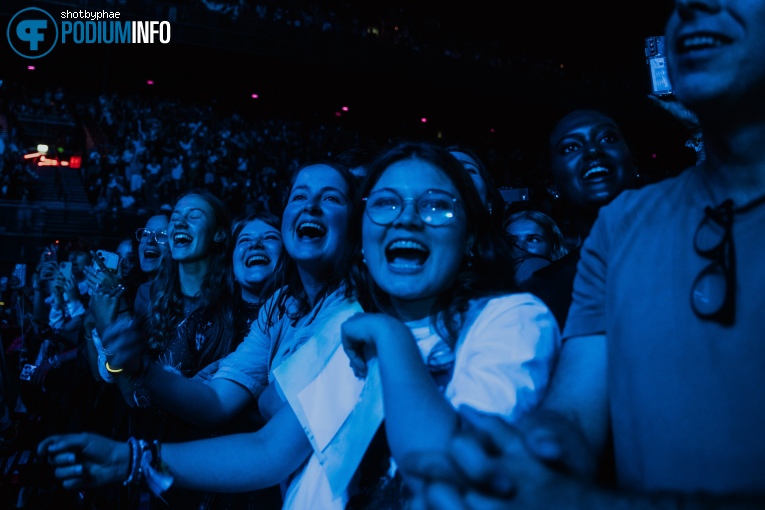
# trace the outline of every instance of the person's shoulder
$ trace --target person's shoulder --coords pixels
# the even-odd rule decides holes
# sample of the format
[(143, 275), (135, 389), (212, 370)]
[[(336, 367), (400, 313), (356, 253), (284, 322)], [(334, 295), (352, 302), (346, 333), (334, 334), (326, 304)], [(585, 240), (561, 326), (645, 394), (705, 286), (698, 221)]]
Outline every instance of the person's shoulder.
[(471, 305), (482, 308), (480, 313), (501, 313), (506, 310), (519, 307), (540, 307), (546, 310), (548, 309), (547, 305), (538, 297), (530, 292), (519, 292), (505, 293), (478, 300), (474, 300)]
[[(265, 299), (263, 308), (268, 308), (279, 302), (283, 294), (288, 293), (288, 286), (285, 285), (277, 289), (269, 296)], [(289, 301), (292, 297), (287, 297)]]
[(622, 191), (614, 200), (607, 205), (603, 207), (602, 211), (625, 210), (630, 210), (636, 207), (645, 207), (647, 204), (659, 201), (663, 201), (672, 196), (683, 191), (690, 183), (695, 181), (697, 169), (692, 167), (687, 169), (675, 176), (668, 177), (659, 181), (647, 184), (637, 189), (630, 189)]

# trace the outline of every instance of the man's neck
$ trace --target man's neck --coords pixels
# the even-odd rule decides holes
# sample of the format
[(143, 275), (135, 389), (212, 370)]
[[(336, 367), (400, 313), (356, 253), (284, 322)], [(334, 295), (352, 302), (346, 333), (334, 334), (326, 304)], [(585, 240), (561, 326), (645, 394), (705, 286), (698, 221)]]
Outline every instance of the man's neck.
[(701, 168), (707, 175), (708, 182), (714, 190), (715, 198), (721, 201), (730, 197), (738, 208), (743, 206), (765, 194), (765, 121), (757, 124), (751, 122), (745, 125), (724, 125), (720, 128), (707, 129), (703, 130), (704, 141), (706, 152), (706, 159)]

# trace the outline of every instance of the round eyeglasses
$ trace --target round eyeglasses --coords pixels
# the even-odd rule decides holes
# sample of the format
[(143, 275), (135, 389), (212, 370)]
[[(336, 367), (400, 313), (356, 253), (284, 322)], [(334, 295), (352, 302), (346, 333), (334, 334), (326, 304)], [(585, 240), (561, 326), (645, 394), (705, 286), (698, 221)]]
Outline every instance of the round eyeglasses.
[(153, 239), (156, 243), (161, 244), (166, 244), (168, 241), (168, 236), (166, 230), (154, 231), (144, 228), (140, 228), (135, 232), (136, 238), (140, 242), (144, 242), (148, 243)]
[(414, 202), (417, 213), (421, 220), (428, 225), (435, 226), (445, 225), (453, 220), (455, 216), (455, 207), (459, 200), (447, 192), (439, 190), (427, 190), (416, 198), (403, 198), (395, 191), (391, 189), (382, 189), (369, 194), (364, 200), (366, 213), (373, 222), (379, 225), (388, 225), (395, 221), (402, 213), (406, 202)]

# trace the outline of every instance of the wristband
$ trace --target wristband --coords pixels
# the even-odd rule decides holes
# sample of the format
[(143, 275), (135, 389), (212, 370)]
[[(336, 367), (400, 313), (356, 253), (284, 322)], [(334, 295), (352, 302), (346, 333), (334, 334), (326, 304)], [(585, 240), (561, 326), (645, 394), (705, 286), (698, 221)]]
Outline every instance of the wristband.
[(117, 369), (110, 366), (108, 361), (106, 362), (105, 363), (105, 367), (108, 372), (114, 374), (122, 372), (123, 370), (124, 369), (120, 368)]

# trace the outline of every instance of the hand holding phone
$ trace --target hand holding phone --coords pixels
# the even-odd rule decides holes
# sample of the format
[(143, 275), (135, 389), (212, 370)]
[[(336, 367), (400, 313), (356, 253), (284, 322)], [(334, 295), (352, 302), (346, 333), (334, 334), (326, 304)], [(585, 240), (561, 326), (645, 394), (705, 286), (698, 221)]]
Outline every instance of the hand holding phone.
[(41, 266), (40, 271), (40, 280), (50, 280), (54, 279), (57, 275), (59, 268), (57, 263), (53, 261), (47, 261)]
[(110, 270), (115, 271), (117, 270), (119, 263), (119, 255), (115, 253), (104, 250), (99, 250), (94, 253), (92, 250), (91, 253), (93, 260), (93, 265), (94, 269), (102, 271)]
[(119, 284), (120, 280), (117, 274), (117, 268), (119, 260), (119, 256), (114, 253), (102, 250), (95, 251), (90, 251), (93, 259), (92, 270), (86, 272), (86, 276), (91, 295), (95, 292), (99, 285), (106, 288), (112, 288)]

